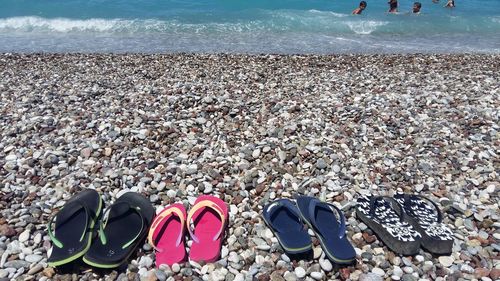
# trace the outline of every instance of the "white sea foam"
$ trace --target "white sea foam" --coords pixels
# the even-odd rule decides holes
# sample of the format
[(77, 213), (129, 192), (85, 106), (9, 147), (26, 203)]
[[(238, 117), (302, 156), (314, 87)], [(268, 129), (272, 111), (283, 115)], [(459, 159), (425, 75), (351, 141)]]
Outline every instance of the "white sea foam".
[(117, 19), (106, 20), (108, 19), (94, 19), (78, 20), (62, 18), (46, 19), (48, 18), (35, 17), (29, 16), (31, 17), (16, 17), (0, 19), (0, 30), (4, 30), (23, 31), (27, 32), (32, 31), (51, 31), (60, 32), (83, 31), (105, 32), (114, 30), (118, 28), (134, 24), (130, 21)]
[(345, 17), (349, 16), (348, 14), (336, 13), (337, 12), (327, 11), (321, 11), (313, 9), (307, 11), (311, 13), (312, 13), (325, 15), (337, 17)]
[(351, 30), (357, 34), (366, 35), (370, 34), (375, 31), (380, 27), (381, 27), (386, 25), (390, 23), (385, 21), (379, 21), (370, 20), (366, 21), (346, 21), (345, 23), (350, 29)]
[(276, 27), (266, 25), (266, 23), (259, 21), (248, 21), (233, 23), (202, 23), (198, 24), (188, 23), (182, 23), (174, 20), (166, 21), (151, 19), (144, 20), (110, 19), (88, 19), (82, 20), (78, 19), (58, 18), (50, 19), (38, 17), (14, 17), (12, 18), (0, 19), (0, 32), (7, 32), (11, 31), (18, 32), (30, 32), (34, 33), (41, 32), (74, 33), (128, 33), (126, 34), (163, 32), (172, 33), (181, 33), (200, 34), (214, 32), (218, 33), (235, 32), (261, 31)]
[(4, 30), (23, 31), (27, 32), (34, 31), (50, 31), (61, 32), (84, 31), (102, 32), (113, 31), (119, 29), (126, 28), (133, 25), (135, 21), (116, 19), (87, 19), (83, 20), (60, 18), (49, 19), (38, 17), (14, 17), (12, 18), (0, 19), (0, 31)]

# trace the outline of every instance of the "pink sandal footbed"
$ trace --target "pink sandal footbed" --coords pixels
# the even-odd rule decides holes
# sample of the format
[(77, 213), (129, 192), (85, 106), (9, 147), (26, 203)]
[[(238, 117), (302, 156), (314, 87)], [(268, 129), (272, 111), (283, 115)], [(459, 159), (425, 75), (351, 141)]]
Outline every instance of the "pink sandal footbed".
[[(190, 211), (187, 218), (188, 226), (188, 230), (193, 241), (190, 251), (190, 259), (197, 262), (203, 261), (209, 263), (217, 261), (219, 259), (225, 230), (228, 220), (228, 209), (226, 204), (218, 197), (204, 195), (197, 198), (193, 207)], [(193, 227), (190, 226), (192, 221)]]
[(181, 263), (185, 261), (187, 256), (186, 252), (184, 239), (185, 233), (186, 211), (182, 203), (175, 203), (166, 208), (157, 215), (153, 222), (148, 235), (149, 244), (156, 250), (156, 264), (158, 268), (162, 264), (171, 265), (175, 263)]

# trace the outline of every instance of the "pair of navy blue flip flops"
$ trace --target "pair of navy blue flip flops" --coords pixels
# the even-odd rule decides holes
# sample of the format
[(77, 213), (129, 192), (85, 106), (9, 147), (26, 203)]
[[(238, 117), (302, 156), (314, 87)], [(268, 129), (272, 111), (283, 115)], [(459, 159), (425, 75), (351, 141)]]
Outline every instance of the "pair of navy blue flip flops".
[(345, 219), (342, 211), (333, 205), (319, 200), (317, 198), (305, 196), (298, 196), (295, 203), (288, 199), (280, 199), (272, 202), (266, 205), (263, 210), (263, 216), (264, 220), (276, 237), (284, 251), (290, 255), (295, 255), (306, 254), (312, 250), (312, 242), (304, 223), (314, 232), (320, 243), (327, 257), (332, 261), (338, 264), (351, 264), (355, 259), (356, 254), (353, 247), (347, 239), (345, 235), (346, 231)]

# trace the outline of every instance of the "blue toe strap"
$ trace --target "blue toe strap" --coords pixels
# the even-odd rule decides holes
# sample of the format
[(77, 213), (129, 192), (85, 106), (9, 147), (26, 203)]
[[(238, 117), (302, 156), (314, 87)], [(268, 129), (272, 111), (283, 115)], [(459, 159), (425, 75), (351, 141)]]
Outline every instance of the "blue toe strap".
[[(269, 205), (266, 210), (265, 216), (268, 218), (268, 221), (271, 221), (271, 218), (274, 213), (276, 213), (279, 209), (284, 208), (292, 214), (298, 218), (296, 219), (300, 222), (302, 221), (300, 215), (296, 206), (293, 202), (287, 199), (279, 199), (281, 200), (277, 200)], [(277, 229), (276, 226), (272, 226), (276, 231), (280, 232), (280, 229)]]

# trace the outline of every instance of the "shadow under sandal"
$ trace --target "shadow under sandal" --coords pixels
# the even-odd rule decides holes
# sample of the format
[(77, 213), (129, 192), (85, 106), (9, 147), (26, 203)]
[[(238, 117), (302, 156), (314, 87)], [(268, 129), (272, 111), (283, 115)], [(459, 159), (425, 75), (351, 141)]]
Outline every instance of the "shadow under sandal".
[(144, 241), (155, 212), (154, 208), (149, 201), (141, 195), (133, 192), (129, 192), (124, 194), (116, 200), (114, 204), (110, 206), (105, 219), (101, 222), (99, 230), (99, 240), (94, 242), (89, 250), (82, 260), (92, 266), (100, 268), (115, 268), (126, 262), (140, 244)]
[[(102, 201), (99, 195), (95, 190), (89, 189), (82, 191), (71, 198), (56, 215), (51, 220), (48, 225), (48, 233), (53, 245), (52, 252), (48, 260), (48, 264), (53, 267), (60, 266), (71, 262), (81, 257), (87, 252), (91, 245), (93, 234), (93, 228), (102, 210)], [(55, 227), (53, 232), (52, 227), (55, 222)]]
[(345, 235), (346, 231), (345, 219), (342, 211), (333, 205), (319, 200), (317, 198), (305, 196), (299, 196), (297, 199), (297, 204), (301, 215), (319, 239), (322, 247), (327, 257), (332, 261), (338, 264), (349, 264), (353, 262), (356, 256), (355, 250), (351, 244), (347, 239)]
[(267, 225), (274, 234), (284, 251), (289, 255), (304, 254), (312, 250), (312, 242), (305, 226), (301, 219), (299, 211), (295, 204), (291, 201), (287, 199), (280, 199), (266, 205), (263, 210), (262, 216)]
[[(414, 255), (418, 253), (421, 243), (421, 236), (406, 219), (403, 209), (394, 199), (382, 196), (363, 196), (357, 199), (356, 215), (369, 227), (373, 230), (376, 235), (383, 241), (386, 246), (396, 253), (404, 255)], [(394, 209), (392, 205), (396, 206)]]
[(453, 234), (451, 230), (442, 223), (442, 214), (438, 206), (432, 201), (422, 196), (399, 193), (394, 196), (394, 198), (403, 208), (407, 215), (408, 220), (413, 226), (422, 236), (422, 247), (431, 253), (436, 254), (447, 254), (451, 253), (453, 245)]

